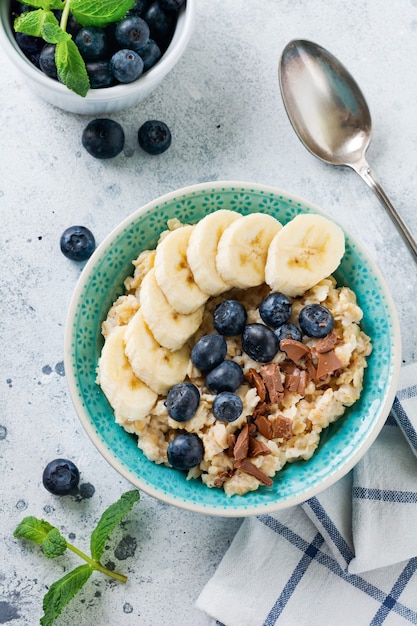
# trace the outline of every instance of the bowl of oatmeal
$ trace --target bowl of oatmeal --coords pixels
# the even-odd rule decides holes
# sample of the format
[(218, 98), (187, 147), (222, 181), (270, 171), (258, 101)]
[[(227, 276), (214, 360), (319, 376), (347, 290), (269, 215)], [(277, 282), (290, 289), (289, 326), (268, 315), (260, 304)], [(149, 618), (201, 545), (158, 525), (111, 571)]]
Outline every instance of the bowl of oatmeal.
[(243, 516), (272, 512), (304, 501), (336, 482), (358, 462), (383, 427), (394, 398), (400, 366), (400, 337), (398, 321), (389, 291), (377, 267), (360, 245), (317, 206), (275, 188), (240, 182), (209, 182), (175, 191), (151, 202), (125, 219), (100, 245), (83, 270), (70, 305), (65, 334), (65, 366), (71, 396), (81, 423), (101, 454), (127, 481), (162, 501), (197, 512), (225, 516)]

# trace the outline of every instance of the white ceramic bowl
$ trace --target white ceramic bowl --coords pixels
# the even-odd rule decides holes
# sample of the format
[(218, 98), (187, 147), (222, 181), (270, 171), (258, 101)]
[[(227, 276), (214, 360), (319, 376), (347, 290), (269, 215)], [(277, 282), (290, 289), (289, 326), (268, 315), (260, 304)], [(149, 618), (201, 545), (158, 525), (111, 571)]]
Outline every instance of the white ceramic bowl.
[(259, 211), (273, 215), (284, 224), (300, 213), (322, 213), (318, 207), (277, 189), (252, 183), (230, 182), (212, 182), (200, 184), (173, 192), (151, 202), (128, 217), (105, 239), (86, 264), (74, 293), (67, 320), (65, 343), (65, 370), (70, 391), (76, 410), (85, 429), (100, 452), (115, 469), (137, 487), (165, 502), (197, 512), (225, 516), (244, 516), (274, 511), (292, 506), (310, 498), (337, 481), (357, 463), (375, 439), (384, 424), (394, 399), (401, 361), (401, 346), (399, 326), (393, 302), (381, 274), (366, 252), (350, 235), (346, 233), (346, 253), (335, 275), (338, 283), (353, 288), (364, 313), (362, 328), (372, 339), (373, 351), (368, 360), (361, 397), (340, 419), (323, 431), (319, 448), (310, 460), (291, 463), (278, 473), (271, 488), (263, 487), (254, 492), (228, 498), (222, 489), (208, 489), (200, 480), (186, 480), (186, 473), (153, 463), (138, 449), (136, 436), (131, 435), (115, 422), (113, 412), (104, 395), (96, 383), (96, 369), (102, 346), (101, 324), (114, 300), (123, 293), (123, 280), (133, 272), (132, 260), (143, 250), (154, 247), (169, 218), (177, 218), (186, 223), (195, 223), (205, 215), (221, 208), (228, 208), (243, 214)]
[(146, 98), (161, 82), (166, 75), (171, 71), (186, 49), (193, 30), (196, 6), (196, 0), (187, 0), (186, 5), (180, 10), (174, 36), (168, 48), (158, 62), (140, 78), (130, 84), (119, 84), (112, 87), (90, 90), (85, 97), (79, 96), (57, 81), (47, 76), (37, 68), (28, 60), (20, 49), (15, 40), (10, 22), (10, 0), (0, 0), (0, 44), (7, 54), (10, 60), (22, 74), (27, 85), (44, 100), (57, 107), (72, 113), (91, 115), (108, 114), (130, 108)]

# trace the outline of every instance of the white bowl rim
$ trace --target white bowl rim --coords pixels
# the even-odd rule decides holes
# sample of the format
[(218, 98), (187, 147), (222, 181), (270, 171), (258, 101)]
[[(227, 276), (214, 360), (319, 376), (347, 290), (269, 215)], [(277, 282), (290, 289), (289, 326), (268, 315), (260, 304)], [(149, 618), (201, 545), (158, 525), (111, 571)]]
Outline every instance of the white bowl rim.
[(281, 195), (295, 203), (301, 203), (316, 211), (329, 217), (337, 224), (337, 221), (317, 205), (302, 197), (273, 186), (257, 183), (229, 180), (205, 182), (187, 186), (163, 195), (147, 203), (123, 219), (104, 239), (87, 262), (78, 280), (69, 305), (64, 338), (64, 359), (67, 382), (72, 400), (78, 416), (89, 437), (101, 454), (116, 471), (132, 484), (143, 491), (161, 501), (192, 512), (224, 517), (245, 517), (274, 512), (286, 509), (306, 501), (328, 488), (348, 473), (358, 462), (372, 445), (385, 423), (394, 401), (399, 379), (401, 363), (401, 339), (400, 326), (396, 309), (390, 292), (383, 276), (376, 264), (363, 247), (346, 229), (341, 227), (366, 259), (373, 272), (377, 277), (390, 311), (392, 319), (393, 343), (396, 347), (392, 367), (391, 387), (384, 404), (380, 407), (378, 420), (367, 437), (347, 462), (319, 483), (293, 498), (260, 506), (247, 506), (244, 511), (218, 507), (202, 506), (163, 494), (134, 474), (112, 457), (111, 453), (97, 437), (88, 419), (88, 415), (79, 401), (74, 374), (70, 365), (70, 351), (72, 332), (72, 322), (84, 284), (89, 280), (91, 271), (94, 267), (95, 261), (114, 239), (120, 233), (141, 215), (158, 205), (191, 193), (220, 188), (235, 188), (239, 190), (250, 189), (268, 194)]
[[(176, 64), (187, 45), (192, 33), (192, 27), (194, 22), (196, 9), (196, 0), (187, 0), (187, 4), (180, 11), (173, 39), (159, 61), (145, 73), (132, 83), (119, 84), (109, 87), (97, 89), (90, 89), (83, 100), (98, 103), (110, 103), (138, 91), (138, 88), (147, 90), (160, 81)], [(27, 59), (19, 49), (17, 45), (12, 42), (13, 33), (9, 25), (4, 24), (1, 18), (2, 13), (0, 8), (0, 42), (3, 46), (10, 59), (24, 75), (49, 91), (73, 99), (82, 98), (61, 83), (47, 76)]]

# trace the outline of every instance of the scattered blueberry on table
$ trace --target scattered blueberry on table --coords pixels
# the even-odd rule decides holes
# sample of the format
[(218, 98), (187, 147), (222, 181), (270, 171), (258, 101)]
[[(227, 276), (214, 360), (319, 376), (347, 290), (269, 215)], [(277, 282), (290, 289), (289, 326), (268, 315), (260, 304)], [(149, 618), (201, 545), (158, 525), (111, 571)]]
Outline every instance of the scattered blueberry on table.
[(166, 151), (171, 145), (172, 138), (170, 130), (166, 123), (156, 120), (148, 120), (139, 128), (138, 135), (138, 142), (142, 149), (146, 152), (153, 155), (158, 155)]
[(71, 460), (63, 459), (55, 459), (47, 464), (44, 470), (42, 479), (44, 486), (51, 494), (61, 496), (74, 494), (78, 486), (80, 477), (78, 468), (76, 466)]
[(72, 261), (85, 261), (91, 256), (95, 249), (95, 239), (93, 234), (87, 227), (75, 225), (68, 228), (62, 233), (60, 240), (60, 247), (63, 254)]
[(113, 120), (105, 118), (99, 118), (91, 121), (84, 129), (82, 135), (82, 144), (89, 154), (95, 158), (104, 159), (113, 158), (119, 154), (123, 149), (125, 141), (125, 136), (122, 126), (117, 122)]

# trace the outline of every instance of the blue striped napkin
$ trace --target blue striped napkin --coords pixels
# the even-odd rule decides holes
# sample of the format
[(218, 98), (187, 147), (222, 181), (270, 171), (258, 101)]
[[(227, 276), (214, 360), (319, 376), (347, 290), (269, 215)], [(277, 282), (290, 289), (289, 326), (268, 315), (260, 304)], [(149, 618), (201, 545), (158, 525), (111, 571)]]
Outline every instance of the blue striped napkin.
[(379, 436), (362, 459), (349, 474), (325, 491), (300, 505), (278, 513), (245, 519), (218, 568), (199, 596), (196, 606), (213, 618), (218, 625), (235, 626), (271, 626), (275, 624), (286, 626), (399, 626), (417, 622), (417, 363), (402, 368), (399, 387), (391, 413)]

